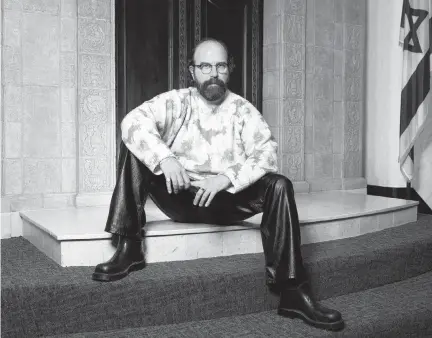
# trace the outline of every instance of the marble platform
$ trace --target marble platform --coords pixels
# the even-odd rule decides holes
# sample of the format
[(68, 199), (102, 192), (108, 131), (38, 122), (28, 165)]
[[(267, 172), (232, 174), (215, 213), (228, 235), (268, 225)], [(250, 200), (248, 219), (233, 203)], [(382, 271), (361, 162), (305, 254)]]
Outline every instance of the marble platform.
[[(326, 241), (356, 236), (408, 223), (417, 220), (417, 202), (366, 195), (364, 190), (357, 191), (332, 191), (303, 194), (295, 194), (301, 226), (302, 244)], [(149, 263), (165, 261), (186, 260), (209, 257), (262, 252), (261, 235), (259, 229), (262, 214), (257, 215), (241, 223), (228, 226), (221, 226), (206, 224), (189, 224), (172, 222), (151, 202), (146, 204), (147, 226), (147, 235), (144, 246)], [(23, 236), (48, 256), (62, 266), (93, 266), (110, 258), (115, 249), (111, 243), (111, 235), (103, 231), (108, 211), (107, 207), (87, 207), (50, 210), (21, 211), (23, 222)]]

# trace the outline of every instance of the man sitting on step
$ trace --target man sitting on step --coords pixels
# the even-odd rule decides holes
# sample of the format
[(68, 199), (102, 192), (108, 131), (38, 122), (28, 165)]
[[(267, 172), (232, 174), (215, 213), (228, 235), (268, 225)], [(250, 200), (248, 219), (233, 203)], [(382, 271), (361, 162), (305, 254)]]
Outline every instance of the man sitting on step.
[(264, 118), (250, 102), (228, 90), (227, 86), (233, 66), (225, 44), (212, 38), (200, 42), (195, 49), (189, 70), (194, 82), (194, 87), (166, 92), (144, 103), (127, 114), (121, 124), (123, 142), (120, 157), (118, 177), (112, 198), (105, 231), (118, 235), (119, 240), (116, 252), (109, 261), (96, 266), (92, 279), (100, 281), (113, 281), (126, 277), (131, 271), (145, 268), (145, 259), (141, 243), (145, 234), (146, 217), (144, 207), (147, 197), (151, 197), (157, 206), (174, 221), (189, 223), (229, 224), (243, 220), (262, 212), (261, 233), (266, 265), (265, 270), (269, 287), (280, 291), (279, 315), (292, 318), (297, 317), (314, 326), (331, 330), (343, 329), (344, 322), (339, 312), (319, 305), (312, 297), (300, 250), (301, 243), (299, 222), (292, 183), (288, 178), (277, 173), (277, 145)]

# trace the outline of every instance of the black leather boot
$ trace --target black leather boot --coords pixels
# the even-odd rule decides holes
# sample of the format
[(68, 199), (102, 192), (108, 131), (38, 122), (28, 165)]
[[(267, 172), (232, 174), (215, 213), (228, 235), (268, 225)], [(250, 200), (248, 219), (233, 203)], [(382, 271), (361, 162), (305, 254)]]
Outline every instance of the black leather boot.
[(312, 297), (310, 285), (307, 281), (297, 286), (291, 287), (287, 287), (282, 290), (278, 311), (279, 315), (290, 318), (299, 318), (308, 324), (318, 328), (334, 331), (338, 331), (344, 329), (344, 322), (340, 312), (330, 309), (318, 304)]
[(143, 251), (141, 246), (142, 242), (141, 240), (131, 239), (124, 236), (119, 236), (118, 246), (116, 251), (112, 258), (107, 262), (103, 263), (97, 265), (91, 279), (98, 281), (105, 281), (107, 282), (121, 279), (127, 276), (130, 272), (143, 269), (146, 265)]

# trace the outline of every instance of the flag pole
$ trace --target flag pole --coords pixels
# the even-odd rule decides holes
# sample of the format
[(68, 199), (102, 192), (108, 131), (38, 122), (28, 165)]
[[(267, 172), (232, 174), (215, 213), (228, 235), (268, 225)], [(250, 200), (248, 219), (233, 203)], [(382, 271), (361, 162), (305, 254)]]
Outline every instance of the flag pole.
[[(411, 181), (408, 181), (407, 184), (407, 188), (406, 199), (409, 200), (413, 200), (412, 196), (412, 192)], [(414, 146), (413, 146), (410, 151), (410, 156), (413, 162), (413, 168), (414, 166)]]
[(412, 200), (411, 195), (411, 183), (409, 182), (407, 182), (407, 186), (406, 190), (407, 188), (406, 199), (408, 200)]

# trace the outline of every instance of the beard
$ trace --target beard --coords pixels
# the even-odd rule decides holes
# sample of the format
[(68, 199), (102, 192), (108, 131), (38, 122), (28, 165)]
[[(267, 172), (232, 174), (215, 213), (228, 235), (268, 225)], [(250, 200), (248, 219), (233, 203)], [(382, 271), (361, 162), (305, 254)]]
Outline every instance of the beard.
[(227, 84), (225, 83), (221, 80), (216, 78), (212, 78), (202, 83), (196, 83), (196, 86), (200, 94), (207, 100), (211, 102), (217, 101), (221, 99), (225, 94), (227, 90)]

